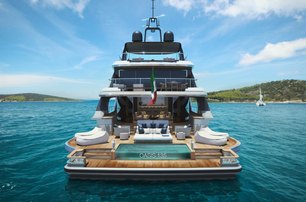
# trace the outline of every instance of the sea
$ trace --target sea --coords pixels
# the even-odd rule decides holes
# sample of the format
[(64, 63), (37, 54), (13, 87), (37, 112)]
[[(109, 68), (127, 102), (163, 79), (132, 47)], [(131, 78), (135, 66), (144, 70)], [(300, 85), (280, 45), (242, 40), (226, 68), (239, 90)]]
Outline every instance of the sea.
[(117, 181), (71, 180), (64, 171), (67, 153), (64, 148), (64, 143), (73, 136), (75, 132), (88, 131), (94, 127), (95, 123), (91, 118), (96, 107), (98, 101), (83, 101), (81, 102), (32, 102), (0, 103), (0, 201), (134, 201), (256, 201), (306, 201), (306, 104), (268, 104), (264, 107), (258, 107), (253, 103), (211, 103), (210, 107), (214, 117), (209, 126), (216, 131), (227, 132), (242, 143), (238, 153), (244, 170), (233, 180), (163, 181)]

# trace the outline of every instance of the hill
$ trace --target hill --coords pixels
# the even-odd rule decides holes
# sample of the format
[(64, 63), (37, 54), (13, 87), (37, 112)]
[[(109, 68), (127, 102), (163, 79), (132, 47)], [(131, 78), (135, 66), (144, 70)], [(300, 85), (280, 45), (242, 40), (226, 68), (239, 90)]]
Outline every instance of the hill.
[(44, 101), (48, 102), (55, 101), (75, 101), (75, 99), (66, 98), (62, 97), (53, 96), (49, 95), (38, 94), (34, 93), (24, 93), (20, 94), (4, 94), (0, 95), (0, 101), (3, 102), (13, 102), (34, 101)]
[(226, 90), (208, 93), (208, 98), (210, 101), (229, 102), (233, 101), (236, 102), (253, 102), (259, 99), (259, 88), (261, 88), (264, 96), (264, 101), (273, 101), (280, 102), (289, 101), (306, 102), (306, 80), (282, 80), (280, 81), (275, 81), (258, 84), (249, 87), (245, 87), (237, 89)]

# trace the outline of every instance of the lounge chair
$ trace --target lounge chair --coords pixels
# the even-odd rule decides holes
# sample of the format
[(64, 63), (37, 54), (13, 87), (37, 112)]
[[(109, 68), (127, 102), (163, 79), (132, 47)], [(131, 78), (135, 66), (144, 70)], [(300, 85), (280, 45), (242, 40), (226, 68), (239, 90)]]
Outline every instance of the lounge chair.
[(229, 138), (229, 134), (224, 132), (217, 132), (212, 130), (208, 127), (204, 127), (199, 130), (201, 131), (205, 131), (205, 133), (215, 136), (219, 136), (226, 137), (227, 139)]
[(77, 144), (80, 145), (84, 146), (89, 145), (104, 143), (108, 142), (109, 136), (110, 135), (106, 132), (108, 131), (103, 130), (100, 128), (95, 127), (94, 129), (88, 132), (82, 133), (78, 133), (75, 135)]
[(82, 136), (82, 137), (87, 136), (93, 135), (94, 134), (102, 130), (101, 128), (97, 127), (96, 127), (90, 131), (86, 132), (75, 133), (75, 136), (76, 138)]
[(197, 131), (195, 135), (195, 142), (200, 143), (206, 144), (213, 145), (221, 146), (226, 144), (227, 142), (227, 138), (222, 136), (215, 136), (210, 134), (205, 131)]

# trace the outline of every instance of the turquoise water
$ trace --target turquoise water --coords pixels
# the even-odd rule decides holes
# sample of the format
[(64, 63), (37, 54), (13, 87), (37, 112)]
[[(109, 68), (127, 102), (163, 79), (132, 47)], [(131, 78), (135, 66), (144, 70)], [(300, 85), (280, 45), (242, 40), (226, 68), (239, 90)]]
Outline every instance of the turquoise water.
[(162, 144), (121, 144), (116, 150), (116, 157), (117, 159), (132, 160), (140, 160), (138, 159), (145, 160), (171, 160), (186, 159), (190, 159), (190, 150), (186, 144), (185, 145)]
[(208, 201), (306, 201), (306, 105), (300, 104), (269, 104), (265, 107), (257, 107), (253, 104), (210, 104), (215, 119), (211, 124), (211, 128), (218, 131), (225, 131), (241, 141), (242, 145), (239, 154), (243, 170), (236, 179), (227, 181), (164, 182), (134, 182), (128, 181), (114, 182), (69, 180), (63, 169), (67, 154), (64, 148), (64, 142), (70, 138), (76, 131), (86, 131), (92, 129), (95, 124), (90, 118), (95, 110), (97, 101), (90, 102), (54, 103), (0, 103), (0, 180), (0, 201), (99, 201)]

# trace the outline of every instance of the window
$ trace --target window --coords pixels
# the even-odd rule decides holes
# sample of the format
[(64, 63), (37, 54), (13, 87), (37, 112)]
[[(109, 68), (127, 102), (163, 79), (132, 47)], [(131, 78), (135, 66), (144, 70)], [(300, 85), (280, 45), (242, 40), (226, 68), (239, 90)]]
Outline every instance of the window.
[(190, 101), (188, 100), (186, 105), (185, 108), (188, 113), (190, 113)]
[(108, 113), (113, 113), (115, 111), (117, 103), (117, 98), (114, 97), (109, 99), (108, 108)]
[(196, 98), (192, 97), (189, 99), (191, 107), (191, 111), (195, 113), (198, 113), (198, 103)]

